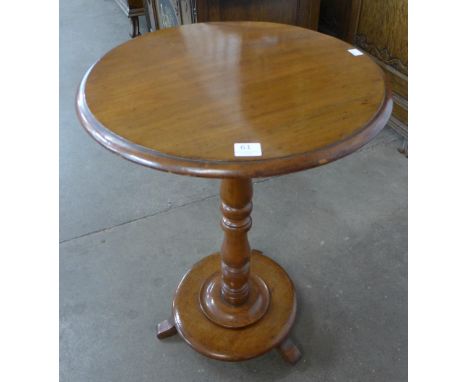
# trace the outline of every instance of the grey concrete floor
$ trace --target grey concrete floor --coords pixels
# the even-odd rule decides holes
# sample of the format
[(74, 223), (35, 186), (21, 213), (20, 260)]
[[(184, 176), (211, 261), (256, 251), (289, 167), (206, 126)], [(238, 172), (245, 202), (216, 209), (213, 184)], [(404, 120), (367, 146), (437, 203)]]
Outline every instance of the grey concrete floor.
[(173, 293), (182, 275), (195, 261), (219, 249), (222, 237), (218, 222), (218, 181), (171, 175), (144, 168), (126, 161), (108, 152), (90, 139), (77, 122), (74, 109), (74, 97), (77, 86), (86, 69), (106, 51), (128, 39), (128, 21), (113, 0), (63, 0), (60, 4), (60, 374), (61, 382), (102, 381), (237, 381), (241, 380), (334, 381), (405, 381), (407, 377), (407, 159), (398, 152), (399, 138), (388, 128), (364, 149), (339, 161), (320, 168), (276, 178), (256, 181), (251, 244), (282, 264), (294, 281), (298, 292), (298, 316), (292, 334), (304, 355), (298, 365), (291, 367), (284, 363), (276, 352), (243, 363), (225, 363), (208, 359), (195, 352), (177, 336), (161, 342), (155, 340), (155, 324), (169, 316)]

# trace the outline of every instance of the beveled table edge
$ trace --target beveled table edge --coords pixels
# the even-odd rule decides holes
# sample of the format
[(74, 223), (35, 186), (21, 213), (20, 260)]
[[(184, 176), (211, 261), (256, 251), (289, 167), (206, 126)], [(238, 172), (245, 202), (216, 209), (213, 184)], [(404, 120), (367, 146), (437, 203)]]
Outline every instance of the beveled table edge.
[(324, 147), (308, 152), (270, 159), (253, 159), (230, 161), (223, 161), (192, 159), (170, 155), (139, 145), (120, 136), (105, 127), (91, 112), (86, 102), (85, 90), (87, 78), (99, 59), (86, 72), (77, 91), (76, 102), (76, 110), (81, 124), (92, 137), (104, 147), (130, 161), (158, 170), (176, 174), (210, 178), (259, 178), (280, 175), (317, 167), (332, 162), (352, 153), (362, 147), (376, 136), (385, 126), (391, 115), (393, 104), (391, 88), (389, 79), (379, 67), (385, 82), (385, 95), (379, 108), (371, 119), (361, 128), (348, 137)]

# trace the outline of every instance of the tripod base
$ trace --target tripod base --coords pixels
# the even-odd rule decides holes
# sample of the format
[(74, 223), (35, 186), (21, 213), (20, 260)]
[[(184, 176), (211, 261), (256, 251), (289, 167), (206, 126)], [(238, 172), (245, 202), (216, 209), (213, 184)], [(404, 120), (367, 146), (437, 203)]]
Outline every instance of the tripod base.
[(300, 356), (299, 350), (294, 346), (294, 356), (290, 355), (292, 343), (288, 336), (294, 321), (296, 312), (296, 300), (294, 286), (288, 275), (276, 262), (265, 256), (259, 251), (253, 250), (251, 258), (251, 273), (260, 277), (266, 284), (270, 293), (270, 303), (267, 311), (260, 319), (251, 325), (240, 328), (228, 328), (217, 324), (208, 319), (200, 305), (200, 291), (206, 280), (219, 270), (221, 261), (219, 253), (206, 257), (194, 265), (185, 275), (177, 288), (173, 303), (173, 316), (177, 333), (195, 350), (211, 358), (227, 361), (238, 361), (250, 359), (261, 355), (274, 348), (278, 349), (285, 359), (292, 363), (296, 362)]

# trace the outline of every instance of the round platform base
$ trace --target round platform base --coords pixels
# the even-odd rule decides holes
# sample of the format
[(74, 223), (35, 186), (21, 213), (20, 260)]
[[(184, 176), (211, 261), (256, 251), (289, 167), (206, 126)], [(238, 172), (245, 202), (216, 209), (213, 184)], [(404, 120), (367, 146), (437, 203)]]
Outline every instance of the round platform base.
[(296, 311), (296, 300), (294, 286), (289, 277), (282, 267), (259, 251), (253, 250), (251, 258), (251, 273), (260, 277), (266, 284), (270, 293), (270, 303), (267, 311), (258, 321), (251, 325), (240, 328), (228, 328), (216, 324), (206, 317), (200, 305), (199, 295), (202, 287), (207, 279), (220, 269), (221, 260), (218, 253), (206, 257), (194, 265), (185, 275), (177, 288), (173, 303), (173, 315), (178, 332), (185, 341), (197, 351), (211, 358), (227, 361), (238, 361), (250, 359), (261, 355), (282, 343), (286, 338), (294, 322)]

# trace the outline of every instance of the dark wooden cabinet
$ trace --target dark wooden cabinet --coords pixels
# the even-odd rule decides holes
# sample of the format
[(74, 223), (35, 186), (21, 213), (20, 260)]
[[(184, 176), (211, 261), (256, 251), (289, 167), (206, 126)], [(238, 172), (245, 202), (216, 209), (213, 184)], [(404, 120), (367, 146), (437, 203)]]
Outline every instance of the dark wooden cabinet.
[(321, 0), (320, 10), (319, 25), (318, 30), (323, 33), (333, 36), (351, 43), (353, 44), (357, 30), (362, 0)]
[(316, 30), (318, 26), (320, 7), (320, 0), (234, 0), (196, 0), (197, 22), (218, 21), (265, 21), (296, 25)]

